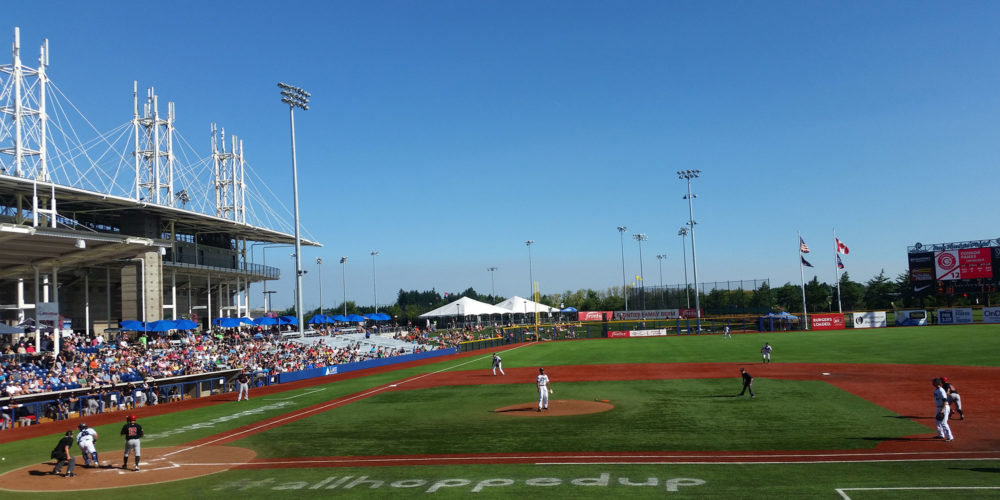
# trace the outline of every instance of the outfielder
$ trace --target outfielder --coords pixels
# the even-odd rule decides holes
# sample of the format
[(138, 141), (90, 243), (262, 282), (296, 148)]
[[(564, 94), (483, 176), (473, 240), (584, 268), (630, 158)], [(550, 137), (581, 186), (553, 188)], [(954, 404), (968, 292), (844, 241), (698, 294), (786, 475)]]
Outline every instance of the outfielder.
[(537, 411), (540, 412), (548, 409), (549, 400), (549, 396), (552, 392), (549, 378), (544, 372), (544, 368), (539, 368), (539, 374), (536, 380), (539, 396), (538, 407)]
[(492, 367), (493, 375), (495, 376), (498, 369), (500, 370), (501, 375), (505, 375), (501, 365), (502, 363), (502, 358), (495, 353), (494, 352), (492, 360)]
[(126, 442), (122, 468), (127, 469), (128, 458), (131, 452), (134, 452), (134, 458), (135, 464), (133, 470), (138, 472), (139, 468), (141, 449), (140, 439), (144, 436), (142, 426), (136, 423), (136, 419), (135, 415), (129, 415), (126, 422), (121, 431), (121, 435), (125, 436)]
[(766, 364), (771, 362), (771, 354), (772, 348), (767, 341), (761, 350), (762, 358), (762, 363)]
[(723, 338), (731, 338), (730, 328), (729, 325), (725, 325), (723, 331)]
[(98, 454), (96, 450), (95, 443), (98, 437), (98, 433), (93, 429), (88, 427), (86, 423), (82, 423), (78, 426), (79, 432), (76, 439), (83, 456), (84, 467), (90, 468), (92, 463), (94, 467), (99, 467), (100, 463), (98, 458)]

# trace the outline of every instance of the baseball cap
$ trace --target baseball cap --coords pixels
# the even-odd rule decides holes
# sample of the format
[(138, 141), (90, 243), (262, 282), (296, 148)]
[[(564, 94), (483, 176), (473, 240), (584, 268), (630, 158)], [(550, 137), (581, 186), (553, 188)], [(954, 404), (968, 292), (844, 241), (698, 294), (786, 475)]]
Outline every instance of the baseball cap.
[(136, 421), (136, 416), (134, 415), (130, 415), (126, 418), (130, 421)]

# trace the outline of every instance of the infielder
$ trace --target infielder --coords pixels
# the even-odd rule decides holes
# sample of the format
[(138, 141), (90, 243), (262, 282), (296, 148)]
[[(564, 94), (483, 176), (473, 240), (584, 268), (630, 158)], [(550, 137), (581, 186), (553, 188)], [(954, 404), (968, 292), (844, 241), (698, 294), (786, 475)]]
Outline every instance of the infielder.
[(239, 385), (238, 397), (237, 401), (241, 401), (243, 399), (249, 400), (249, 378), (245, 372), (241, 372), (236, 379)]
[(762, 363), (766, 364), (771, 362), (771, 354), (772, 348), (767, 341), (761, 350), (762, 358)]
[(539, 374), (536, 380), (539, 396), (538, 407), (537, 411), (540, 412), (548, 409), (549, 400), (549, 396), (552, 392), (549, 378), (544, 372), (544, 368), (539, 368)]
[(947, 394), (942, 386), (942, 382), (940, 378), (934, 378), (931, 383), (935, 386), (933, 397), (937, 412), (935, 418), (936, 419), (937, 433), (934, 439), (944, 439), (949, 442), (954, 440), (953, 435), (948, 422), (950, 411)]
[(947, 377), (941, 377), (942, 387), (945, 391), (947, 395), (949, 404), (954, 403), (961, 420), (964, 420), (964, 413), (962, 408), (961, 397), (957, 391), (957, 387), (950, 383)]
[(138, 472), (140, 463), (141, 445), (140, 440), (144, 435), (142, 426), (136, 423), (136, 419), (135, 415), (129, 415), (121, 431), (121, 435), (125, 436), (126, 442), (122, 468), (127, 470), (127, 464), (130, 453), (134, 452), (134, 458), (135, 464), (133, 470)]
[(98, 437), (98, 433), (93, 429), (88, 427), (86, 423), (82, 423), (78, 426), (79, 432), (76, 439), (83, 455), (84, 467), (90, 468), (92, 462), (94, 467), (99, 467), (100, 463), (98, 458), (98, 454), (96, 450), (95, 443)]
[(505, 375), (501, 365), (502, 363), (502, 358), (495, 353), (494, 352), (492, 360), (492, 370), (494, 377), (498, 369), (499, 369), (502, 376)]

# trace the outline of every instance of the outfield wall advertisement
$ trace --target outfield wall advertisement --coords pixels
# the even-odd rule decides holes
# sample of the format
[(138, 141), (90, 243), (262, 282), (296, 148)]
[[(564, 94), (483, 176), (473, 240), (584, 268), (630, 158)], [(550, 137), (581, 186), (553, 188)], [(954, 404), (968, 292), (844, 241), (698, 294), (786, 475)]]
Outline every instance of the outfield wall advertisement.
[(578, 321), (601, 321), (610, 320), (614, 315), (613, 311), (579, 311), (578, 314)]
[(853, 315), (853, 328), (883, 328), (887, 326), (887, 317), (885, 311), (876, 311), (874, 312), (855, 312)]
[(938, 309), (938, 324), (969, 324), (973, 323), (973, 312), (972, 308), (952, 308), (948, 309)]
[(697, 318), (697, 309), (680, 308), (682, 309), (641, 310), (629, 311), (616, 311), (614, 315), (615, 320), (643, 320), (674, 319)]
[(645, 330), (613, 331), (608, 331), (608, 338), (631, 338), (648, 337), (665, 336), (670, 334), (669, 329), (647, 329)]
[(1000, 323), (1000, 307), (983, 307), (983, 323)]
[(810, 317), (811, 327), (814, 330), (836, 330), (845, 328), (845, 320), (843, 314), (815, 314)]

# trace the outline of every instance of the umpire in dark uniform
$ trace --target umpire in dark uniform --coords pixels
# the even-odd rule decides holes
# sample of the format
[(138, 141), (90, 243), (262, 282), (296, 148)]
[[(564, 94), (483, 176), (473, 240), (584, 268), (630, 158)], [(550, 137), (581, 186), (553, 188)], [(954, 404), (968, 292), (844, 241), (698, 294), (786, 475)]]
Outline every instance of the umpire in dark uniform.
[(67, 465), (67, 472), (64, 477), (73, 477), (77, 475), (74, 473), (75, 467), (75, 459), (69, 451), (73, 443), (73, 430), (68, 430), (51, 453), (50, 458), (55, 459), (56, 463), (54, 468), (50, 473), (56, 475), (60, 474), (63, 466)]
[(743, 368), (740, 368), (742, 378), (743, 388), (739, 395), (741, 396), (749, 390), (750, 395), (751, 399), (755, 397), (754, 392), (752, 387), (753, 379), (752, 375)]

